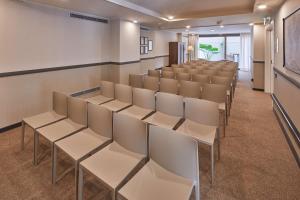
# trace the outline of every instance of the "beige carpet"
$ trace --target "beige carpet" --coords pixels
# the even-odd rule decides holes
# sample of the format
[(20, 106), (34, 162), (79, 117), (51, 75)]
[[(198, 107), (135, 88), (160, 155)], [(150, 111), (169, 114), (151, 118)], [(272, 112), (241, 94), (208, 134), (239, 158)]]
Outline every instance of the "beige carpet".
[[(209, 183), (210, 177), (209, 153), (208, 148), (204, 146), (200, 148), (201, 156), (201, 200), (219, 199), (225, 200), (229, 199), (258, 200), (268, 200), (272, 199), (293, 200), (300, 199), (300, 171), (295, 161), (273, 113), (272, 108), (271, 99), (269, 95), (261, 92), (251, 91), (247, 75), (243, 72), (237, 87), (230, 118), (226, 138), (222, 138), (221, 151), (221, 160), (216, 162), (216, 176), (214, 185), (211, 187)], [(27, 128), (26, 143), (26, 148), (24, 152), (19, 150), (20, 128), (0, 134), (0, 199), (6, 200), (29, 199), (74, 199), (74, 176), (71, 172), (63, 179), (55, 185), (51, 185), (50, 172), (50, 155), (46, 156), (36, 168), (32, 164), (32, 149), (33, 143), (32, 132)], [(94, 182), (90, 176), (86, 186), (85, 196), (89, 198), (98, 199), (106, 199), (108, 192), (98, 184), (94, 186)], [(70, 162), (64, 162), (60, 159), (60, 168), (69, 166)], [(45, 142), (42, 146), (42, 150), (48, 149)]]

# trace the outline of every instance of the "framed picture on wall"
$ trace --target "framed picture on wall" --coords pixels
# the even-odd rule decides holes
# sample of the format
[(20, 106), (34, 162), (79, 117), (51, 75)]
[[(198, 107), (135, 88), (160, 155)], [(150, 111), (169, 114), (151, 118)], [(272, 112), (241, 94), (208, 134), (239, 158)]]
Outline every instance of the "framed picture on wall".
[(148, 46), (144, 46), (145, 50), (144, 51), (145, 54), (148, 54)]
[(144, 37), (144, 45), (148, 45), (148, 37)]
[(152, 40), (148, 40), (148, 51), (152, 51), (153, 49), (153, 41)]
[(300, 36), (299, 38), (300, 32), (300, 8), (295, 11), (285, 18), (283, 20), (283, 25), (284, 29), (283, 36), (283, 43), (284, 47), (283, 50), (284, 58), (283, 56), (284, 67), (298, 74), (300, 74), (300, 59), (299, 55), (300, 43)]
[(144, 45), (144, 37), (140, 37), (140, 45)]
[(145, 54), (144, 47), (145, 46), (140, 46), (140, 53), (141, 55)]

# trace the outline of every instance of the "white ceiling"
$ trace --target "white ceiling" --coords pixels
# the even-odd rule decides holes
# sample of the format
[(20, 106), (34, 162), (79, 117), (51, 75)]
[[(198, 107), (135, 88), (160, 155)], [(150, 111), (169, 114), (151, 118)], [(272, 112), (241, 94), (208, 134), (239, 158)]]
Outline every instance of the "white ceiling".
[[(214, 26), (217, 22), (221, 20), (223, 24), (228, 25), (236, 24), (239, 25), (244, 25), (253, 22), (262, 22), (262, 18), (265, 16), (269, 16), (284, 0), (22, 0), (25, 1), (31, 1), (54, 6), (78, 12), (90, 14), (110, 19), (138, 20), (142, 25), (155, 28), (176, 30), (183, 29), (188, 25), (197, 28), (201, 27), (201, 31), (206, 26)], [(261, 3), (266, 3), (268, 6), (268, 10), (260, 11), (255, 8)], [(167, 17), (171, 15), (174, 16), (176, 20), (168, 20)], [(223, 30), (231, 31), (232, 29), (228, 28)]]
[(248, 13), (253, 11), (253, 7), (256, 0), (127, 0), (129, 1), (152, 10), (153, 10), (166, 16), (171, 15), (177, 18), (187, 18), (204, 17), (228, 14), (244, 13)]
[(197, 28), (192, 28), (187, 31), (185, 30), (187, 29), (175, 29), (171, 31), (173, 31), (177, 33), (180, 32), (187, 34), (195, 34), (208, 35), (212, 34), (216, 35), (221, 34), (231, 34), (246, 33), (250, 33), (252, 28), (252, 27), (247, 24), (243, 25), (234, 25), (224, 26), (224, 28), (220, 28), (220, 26), (203, 27)]

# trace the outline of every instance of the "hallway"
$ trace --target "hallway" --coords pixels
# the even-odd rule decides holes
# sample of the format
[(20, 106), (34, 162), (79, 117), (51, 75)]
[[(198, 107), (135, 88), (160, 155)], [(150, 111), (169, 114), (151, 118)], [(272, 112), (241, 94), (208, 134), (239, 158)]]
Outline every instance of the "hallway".
[[(206, 200), (225, 200), (229, 199), (250, 200), (278, 199), (287, 200), (296, 200), (300, 195), (299, 184), (300, 186), (300, 172), (296, 162), (294, 159), (274, 114), (272, 110), (272, 104), (270, 95), (262, 92), (253, 91), (250, 87), (248, 80), (243, 73), (236, 89), (235, 97), (233, 103), (229, 124), (226, 130), (226, 137), (221, 140), (221, 160), (216, 162), (216, 171), (215, 182), (212, 188), (210, 185), (210, 169), (209, 152), (208, 148), (204, 146), (200, 148), (201, 158), (201, 199)], [(50, 170), (50, 154), (42, 160), (39, 166), (35, 167), (32, 164), (32, 148), (33, 144), (32, 131), (27, 128), (25, 151), (20, 152), (19, 147), (20, 128), (19, 128), (0, 134), (0, 177), (0, 198), (14, 200), (23, 199), (74, 199), (74, 178), (73, 173), (69, 173), (66, 177), (55, 185), (51, 185)], [(92, 185), (88, 183), (86, 187), (90, 196), (99, 190)], [(68, 163), (61, 161), (59, 169), (62, 170), (61, 165), (68, 166)], [(100, 195), (104, 196), (108, 195), (106, 191), (101, 191)]]

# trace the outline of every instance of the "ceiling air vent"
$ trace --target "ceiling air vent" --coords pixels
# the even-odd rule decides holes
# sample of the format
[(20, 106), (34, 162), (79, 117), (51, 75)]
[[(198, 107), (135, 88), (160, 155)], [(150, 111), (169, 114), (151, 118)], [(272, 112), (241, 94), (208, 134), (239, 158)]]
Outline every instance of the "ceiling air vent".
[(142, 26), (141, 25), (140, 30), (149, 31), (151, 30), (147, 27)]
[(107, 25), (108, 21), (107, 19), (106, 19), (94, 17), (84, 15), (75, 13), (70, 13), (70, 17), (76, 18), (79, 19), (87, 20), (97, 22), (106, 23)]

